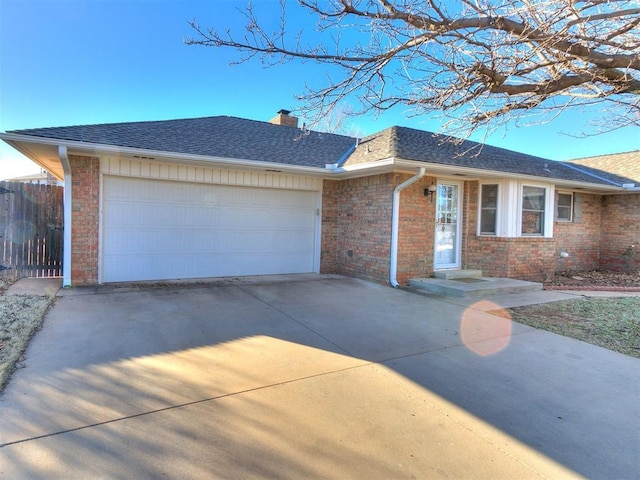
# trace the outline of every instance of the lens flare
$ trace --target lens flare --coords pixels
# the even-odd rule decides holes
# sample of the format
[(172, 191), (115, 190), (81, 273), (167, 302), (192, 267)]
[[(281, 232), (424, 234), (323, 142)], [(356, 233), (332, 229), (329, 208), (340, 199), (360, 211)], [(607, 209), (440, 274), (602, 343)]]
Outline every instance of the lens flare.
[(497, 353), (507, 347), (510, 343), (512, 324), (509, 313), (501, 307), (495, 303), (484, 300), (475, 303), (466, 309), (462, 316), (460, 329), (461, 333), (461, 340), (466, 347), (478, 355), (483, 356), (488, 356)]
[(9, 225), (8, 232), (7, 236), (8, 240), (16, 244), (21, 244), (26, 242), (33, 237), (36, 230), (35, 225), (31, 222), (23, 220), (20, 220), (13, 222)]

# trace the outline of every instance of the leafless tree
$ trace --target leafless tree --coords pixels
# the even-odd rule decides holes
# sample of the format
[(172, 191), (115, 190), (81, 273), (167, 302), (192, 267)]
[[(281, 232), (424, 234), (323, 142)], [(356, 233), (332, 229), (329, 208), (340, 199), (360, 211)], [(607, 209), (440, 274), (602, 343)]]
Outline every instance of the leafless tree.
[(355, 115), (351, 106), (347, 104), (337, 104), (323, 115), (312, 115), (308, 126), (314, 130), (350, 136), (355, 138), (359, 138), (363, 136), (362, 130), (358, 126), (353, 124), (352, 119)]
[[(281, 0), (278, 26), (273, 31), (260, 21), (252, 4), (241, 11), (247, 22), (243, 33), (202, 28), (196, 21), (189, 22), (196, 35), (186, 40), (186, 44), (231, 48), (239, 51), (238, 63), (257, 58), (269, 66), (297, 59), (330, 65), (328, 72), (339, 72), (328, 76), (326, 84), (318, 88), (308, 87), (300, 97), (304, 105), (303, 114), (318, 113), (322, 115), (346, 98), (356, 98), (359, 106), (354, 112), (383, 111), (399, 105), (409, 106), (411, 116), (437, 112), (446, 116), (445, 131), (469, 134), (481, 126), (494, 127), (515, 119), (547, 121), (566, 108), (601, 106), (602, 122), (609, 129), (640, 124), (640, 3), (627, 0), (330, 0), (299, 0), (295, 6)], [(292, 30), (288, 15), (293, 8), (303, 8), (317, 19), (316, 27)]]

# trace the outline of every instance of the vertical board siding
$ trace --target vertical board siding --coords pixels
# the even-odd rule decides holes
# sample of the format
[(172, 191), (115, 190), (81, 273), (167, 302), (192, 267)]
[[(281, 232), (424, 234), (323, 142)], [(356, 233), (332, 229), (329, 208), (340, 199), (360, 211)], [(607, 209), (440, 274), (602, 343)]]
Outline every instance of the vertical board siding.
[(184, 181), (188, 182), (243, 186), (265, 187), (283, 189), (322, 191), (322, 179), (314, 177), (266, 172), (257, 172), (204, 167), (197, 167), (163, 163), (144, 160), (134, 160), (111, 158), (103, 158), (101, 162), (101, 173), (111, 175), (167, 180)]
[(0, 182), (0, 276), (17, 278), (26, 277), (56, 277), (62, 275), (62, 239), (63, 217), (63, 186), (43, 185), (12, 182)]

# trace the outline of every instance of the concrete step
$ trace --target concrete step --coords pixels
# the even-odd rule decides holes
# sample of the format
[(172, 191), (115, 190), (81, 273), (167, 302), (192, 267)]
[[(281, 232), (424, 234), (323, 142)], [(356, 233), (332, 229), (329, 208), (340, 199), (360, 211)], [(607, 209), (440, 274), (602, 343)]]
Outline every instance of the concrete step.
[(439, 295), (461, 297), (478, 296), (486, 296), (509, 293), (518, 293), (535, 290), (542, 290), (544, 286), (540, 283), (513, 279), (485, 277), (464, 277), (455, 279), (423, 278), (412, 279), (408, 281), (409, 286), (417, 290), (422, 290), (431, 293)]
[(466, 270), (458, 269), (452, 270), (443, 270), (435, 271), (433, 275), (435, 278), (440, 279), (448, 280), (460, 278), (483, 278), (482, 270), (476, 270), (464, 269)]

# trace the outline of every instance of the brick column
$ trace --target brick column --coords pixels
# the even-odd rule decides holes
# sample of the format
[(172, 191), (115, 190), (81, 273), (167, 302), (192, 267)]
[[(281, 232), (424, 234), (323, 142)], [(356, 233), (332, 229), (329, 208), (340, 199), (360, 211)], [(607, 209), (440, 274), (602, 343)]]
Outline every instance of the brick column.
[(69, 159), (72, 175), (72, 242), (71, 260), (72, 264), (71, 275), (72, 285), (77, 286), (98, 284), (99, 207), (100, 187), (99, 175), (100, 171), (99, 159), (94, 157), (74, 156), (69, 155)]

